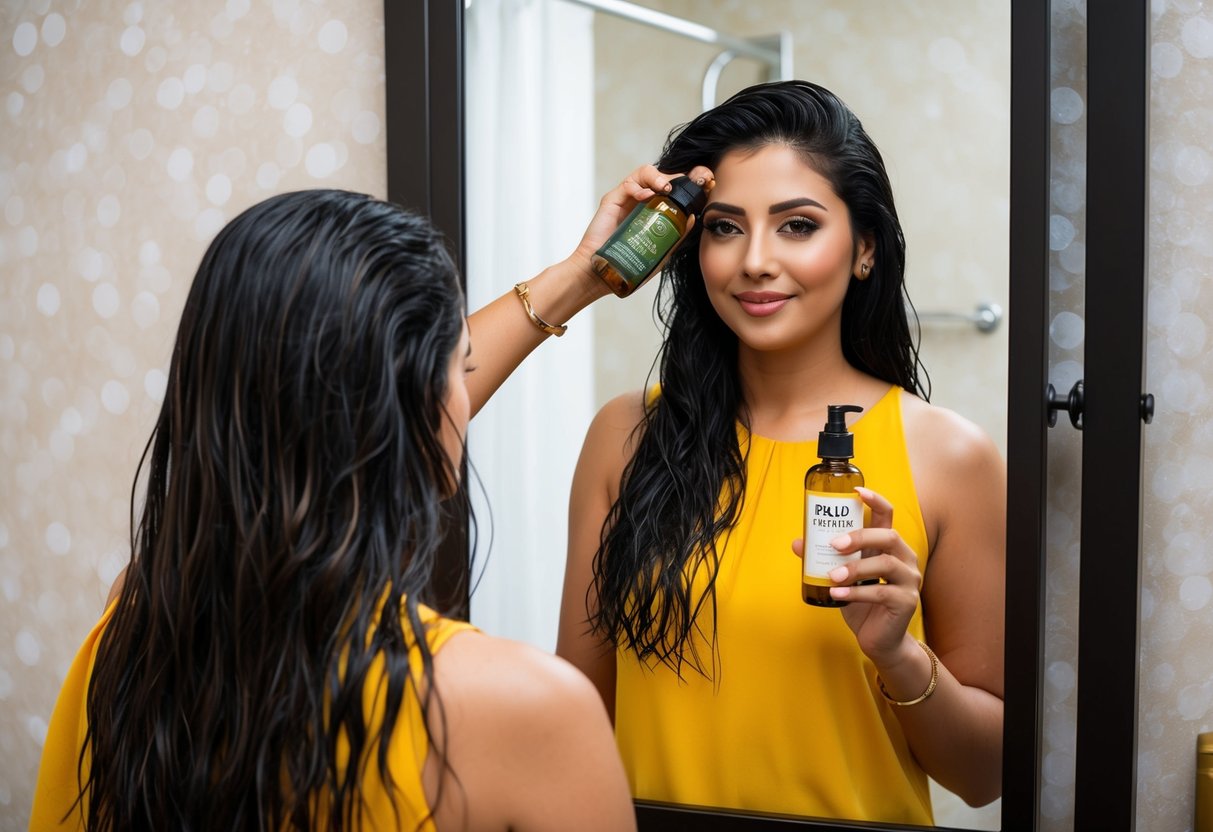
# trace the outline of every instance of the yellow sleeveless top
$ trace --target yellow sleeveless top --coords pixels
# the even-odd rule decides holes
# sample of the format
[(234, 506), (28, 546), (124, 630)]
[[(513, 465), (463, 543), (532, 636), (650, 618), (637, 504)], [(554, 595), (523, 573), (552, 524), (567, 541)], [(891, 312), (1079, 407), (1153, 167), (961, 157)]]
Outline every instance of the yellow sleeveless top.
[[(55, 707), (46, 736), (31, 814), (30, 830), (82, 829), (84, 814), (82, 807), (71, 808), (78, 795), (77, 764), (87, 729), (87, 691), (101, 638), (116, 606), (111, 604), (86, 638), (70, 668)], [(389, 758), (399, 816), (395, 812), (387, 790), (381, 780), (376, 760), (377, 742), (364, 749), (363, 802), (360, 809), (361, 830), (414, 829), (435, 832), (432, 821), (421, 822), (431, 811), (420, 779), (428, 750), (428, 741), (415, 685), (406, 683), (403, 702), (392, 735)], [(374, 661), (364, 688), (363, 709), (369, 715), (368, 726), (374, 737), (382, 725), (386, 690), (382, 674), (383, 660), (381, 656)], [(426, 626), (426, 640), (433, 655), (454, 635), (474, 627), (470, 624), (443, 618), (427, 607), (420, 606), (421, 619)], [(420, 651), (414, 647), (410, 654), (410, 666), (415, 680), (423, 679)], [(348, 759), (348, 742), (339, 736), (338, 759)], [(407, 617), (401, 612), (406, 635), (409, 631)]]
[[(899, 723), (877, 688), (875, 673), (837, 609), (808, 606), (801, 599), (801, 565), (789, 544), (803, 534), (803, 479), (808, 468), (817, 463), (816, 441), (780, 442), (738, 430), (746, 456), (745, 498), (740, 519), (723, 541), (715, 594), (716, 659), (712, 668), (712, 606), (705, 605), (698, 616), (694, 648), (710, 678), (684, 666), (681, 680), (666, 665), (640, 665), (634, 652), (617, 653), (616, 736), (635, 798), (677, 803), (843, 819), (933, 824), (927, 777), (912, 757)], [(920, 569), (926, 569), (928, 542), (905, 447), (899, 387), (894, 387), (853, 424), (855, 463), (864, 474), (866, 486), (885, 496), (894, 506), (894, 527), (919, 557)], [(909, 626), (910, 635), (923, 639), (921, 607)], [(700, 569), (692, 589), (695, 599), (703, 592), (706, 577)]]

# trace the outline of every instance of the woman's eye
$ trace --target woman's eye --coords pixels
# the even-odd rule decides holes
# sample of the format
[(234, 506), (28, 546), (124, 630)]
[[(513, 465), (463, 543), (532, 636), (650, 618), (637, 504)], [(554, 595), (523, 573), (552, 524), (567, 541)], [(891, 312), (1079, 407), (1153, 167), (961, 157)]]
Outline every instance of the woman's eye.
[(728, 220), (722, 219), (714, 219), (705, 223), (705, 228), (712, 234), (716, 236), (727, 236), (741, 233), (740, 228), (734, 223)]
[(784, 223), (783, 230), (794, 235), (801, 236), (810, 234), (820, 227), (813, 221), (803, 218), (793, 218)]

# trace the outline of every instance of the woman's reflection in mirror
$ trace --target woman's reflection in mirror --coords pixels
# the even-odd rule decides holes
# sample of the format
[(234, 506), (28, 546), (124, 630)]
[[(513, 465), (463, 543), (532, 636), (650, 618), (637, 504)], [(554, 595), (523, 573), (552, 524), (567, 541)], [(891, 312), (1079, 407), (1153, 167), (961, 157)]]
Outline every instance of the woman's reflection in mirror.
[[(928, 403), (929, 390), (905, 309), (905, 244), (883, 158), (855, 115), (833, 93), (811, 83), (793, 81), (752, 86), (672, 132), (656, 167), (665, 173), (708, 167), (716, 179), (700, 221), (664, 269), (658, 302), (664, 329), (657, 384), (608, 402), (590, 426), (574, 479), (558, 652), (590, 676), (611, 713), (633, 793), (637, 798), (813, 816), (930, 824), (929, 776), (975, 806), (995, 800), (1001, 788), (1005, 499), (1005, 467), (993, 442), (966, 418)], [(867, 479), (868, 528), (834, 540), (838, 552), (863, 556), (830, 574), (841, 609), (805, 605), (800, 590), (805, 471), (818, 461), (815, 442), (832, 403), (864, 407), (854, 424), (855, 462)]]

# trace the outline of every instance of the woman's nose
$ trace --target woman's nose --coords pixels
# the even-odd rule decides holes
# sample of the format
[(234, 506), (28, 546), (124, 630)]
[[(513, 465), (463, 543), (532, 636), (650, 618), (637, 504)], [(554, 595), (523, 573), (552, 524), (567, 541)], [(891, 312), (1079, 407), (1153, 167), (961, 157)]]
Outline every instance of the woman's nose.
[(743, 262), (743, 275), (752, 279), (760, 279), (773, 277), (777, 271), (772, 259), (772, 254), (769, 244), (761, 238), (761, 235), (752, 235), (749, 239)]

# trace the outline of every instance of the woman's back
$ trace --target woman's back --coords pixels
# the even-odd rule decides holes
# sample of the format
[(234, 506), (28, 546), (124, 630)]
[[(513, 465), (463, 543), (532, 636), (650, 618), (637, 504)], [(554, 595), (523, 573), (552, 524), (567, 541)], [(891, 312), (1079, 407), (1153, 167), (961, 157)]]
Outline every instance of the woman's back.
[[(593, 761), (615, 755), (604, 710), (589, 681), (564, 662), (523, 645), (483, 635), (466, 623), (443, 618), (423, 607), (427, 645), (433, 657), (435, 681), (442, 693), (442, 714), (427, 727), (446, 748), (445, 764), (458, 775), (458, 783), (443, 779), (442, 763), (430, 755), (427, 729), (414, 686), (407, 687), (387, 758), (393, 788), (387, 788), (369, 752), (364, 754), (358, 829), (434, 830), (563, 829), (566, 818), (577, 815), (600, 819), (604, 830), (627, 828), (632, 822), (623, 780), (583, 776), (593, 769)], [(47, 733), (31, 816), (31, 830), (80, 829), (84, 816), (76, 771), (87, 730), (87, 693), (98, 646), (115, 607), (111, 604), (84, 642), (68, 672)], [(382, 723), (384, 696), (381, 673), (370, 674), (363, 692), (372, 734)], [(414, 681), (421, 681), (420, 652), (414, 649), (410, 655)], [(330, 797), (320, 795), (320, 817)], [(87, 779), (88, 754), (82, 772)]]

